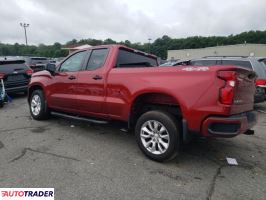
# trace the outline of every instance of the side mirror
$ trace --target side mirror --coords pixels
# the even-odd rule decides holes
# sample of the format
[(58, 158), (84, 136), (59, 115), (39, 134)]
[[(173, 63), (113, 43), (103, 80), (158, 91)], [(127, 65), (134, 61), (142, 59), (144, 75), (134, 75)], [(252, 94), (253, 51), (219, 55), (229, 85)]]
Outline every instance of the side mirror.
[(54, 75), (56, 71), (56, 65), (51, 63), (50, 63), (46, 65), (46, 70), (50, 72), (52, 76), (53, 75)]

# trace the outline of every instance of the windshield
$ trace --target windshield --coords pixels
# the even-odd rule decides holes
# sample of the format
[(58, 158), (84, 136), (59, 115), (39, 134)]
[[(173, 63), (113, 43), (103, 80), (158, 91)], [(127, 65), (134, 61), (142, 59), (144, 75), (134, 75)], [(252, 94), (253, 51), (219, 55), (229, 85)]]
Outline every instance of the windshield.
[(177, 61), (172, 61), (174, 62), (170, 61), (168, 62), (167, 62), (163, 64), (159, 65), (162, 66), (175, 66), (177, 63)]
[(259, 62), (263, 64), (265, 67), (266, 65), (266, 58), (262, 59), (260, 59)]
[(264, 59), (257, 60), (259, 61), (259, 62), (263, 67), (263, 69), (266, 75), (266, 58)]
[(252, 69), (252, 65), (251, 65), (250, 61), (235, 60), (222, 60), (222, 65), (232, 65), (239, 66), (247, 68)]

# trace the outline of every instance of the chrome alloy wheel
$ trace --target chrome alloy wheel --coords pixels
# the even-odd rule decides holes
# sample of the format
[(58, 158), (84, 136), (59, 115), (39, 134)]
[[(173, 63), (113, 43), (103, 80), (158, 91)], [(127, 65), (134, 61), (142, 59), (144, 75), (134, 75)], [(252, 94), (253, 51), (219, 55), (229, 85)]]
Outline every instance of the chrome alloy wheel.
[(155, 120), (149, 120), (144, 123), (141, 128), (141, 132), (140, 137), (141, 137), (141, 141), (143, 145), (147, 150), (153, 154), (158, 155), (162, 154), (166, 152), (168, 148), (170, 143), (170, 139), (169, 134), (167, 130), (164, 125), (159, 122)]
[(31, 104), (31, 108), (32, 114), (36, 116), (40, 114), (41, 108), (41, 99), (39, 95), (35, 95), (32, 97)]

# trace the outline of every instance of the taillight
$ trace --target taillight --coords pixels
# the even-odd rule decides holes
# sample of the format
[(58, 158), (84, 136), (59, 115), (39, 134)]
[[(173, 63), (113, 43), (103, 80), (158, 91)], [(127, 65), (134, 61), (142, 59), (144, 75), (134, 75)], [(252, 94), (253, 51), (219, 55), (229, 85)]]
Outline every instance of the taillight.
[(231, 105), (233, 103), (234, 95), (234, 89), (235, 89), (237, 73), (234, 71), (220, 71), (219, 70), (218, 75), (219, 78), (224, 80), (225, 81), (225, 85), (220, 89), (220, 94), (219, 99), (222, 104)]
[(0, 79), (2, 79), (5, 75), (5, 73), (0, 73)]
[(33, 74), (33, 70), (32, 69), (28, 69), (27, 71), (26, 69), (26, 73), (29, 77), (30, 76)]
[(262, 87), (266, 87), (266, 80), (263, 80), (257, 79), (255, 83), (256, 83), (256, 86)]

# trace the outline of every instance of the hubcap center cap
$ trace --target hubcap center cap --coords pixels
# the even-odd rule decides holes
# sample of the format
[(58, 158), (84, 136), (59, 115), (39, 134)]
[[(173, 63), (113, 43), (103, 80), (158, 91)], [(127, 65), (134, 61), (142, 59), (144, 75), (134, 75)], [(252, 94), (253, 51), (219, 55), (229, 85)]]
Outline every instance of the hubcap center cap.
[(159, 138), (159, 134), (155, 133), (154, 137), (154, 141), (157, 142), (158, 142)]

